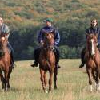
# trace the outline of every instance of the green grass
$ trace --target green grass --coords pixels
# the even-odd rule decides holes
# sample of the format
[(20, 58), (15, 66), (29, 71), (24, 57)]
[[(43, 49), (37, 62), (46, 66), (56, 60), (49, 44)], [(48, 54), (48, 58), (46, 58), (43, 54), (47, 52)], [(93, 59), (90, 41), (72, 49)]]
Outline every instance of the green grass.
[[(79, 69), (78, 67), (80, 63), (80, 60), (60, 60), (61, 69), (59, 69), (58, 82), (57, 80), (58, 86), (58, 90), (54, 90), (52, 87), (52, 92), (48, 94), (46, 94), (42, 91), (40, 77), (39, 69), (37, 68), (32, 68), (31, 69), (30, 64), (32, 61), (17, 61), (16, 63), (17, 67), (14, 70), (11, 75), (11, 81), (10, 79), (11, 86), (11, 90), (7, 92), (2, 92), (1, 88), (0, 90), (0, 100), (49, 100), (47, 99), (52, 100), (100, 100), (100, 94), (96, 92), (95, 93), (95, 89), (92, 93), (90, 93), (88, 88), (89, 88), (87, 73), (86, 75), (85, 70), (85, 66), (83, 69)], [(48, 77), (46, 78), (49, 78), (49, 74), (47, 74)], [(1, 87), (1, 83), (0, 86)]]

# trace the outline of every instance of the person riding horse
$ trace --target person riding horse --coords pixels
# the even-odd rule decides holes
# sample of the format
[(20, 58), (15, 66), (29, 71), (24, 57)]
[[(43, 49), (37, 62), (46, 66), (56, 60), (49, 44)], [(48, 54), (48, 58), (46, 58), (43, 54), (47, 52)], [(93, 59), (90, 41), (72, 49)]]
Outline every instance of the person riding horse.
[[(7, 34), (6, 37), (8, 39), (10, 35), (10, 31), (9, 27), (5, 24), (3, 23), (3, 19), (4, 18), (0, 17), (0, 35)], [(12, 47), (8, 41), (8, 44), (7, 45), (10, 51), (11, 61), (11, 67), (14, 68), (14, 59), (13, 55), (14, 51)]]
[[(58, 67), (59, 58), (59, 54), (58, 45), (60, 40), (60, 36), (58, 30), (55, 29), (52, 25), (53, 20), (50, 18), (48, 18), (44, 21), (46, 22), (46, 26), (43, 27), (40, 31), (38, 35), (38, 43), (42, 45), (45, 43), (43, 43), (44, 37), (44, 31), (47, 33), (52, 33), (53, 31), (54, 35), (54, 48), (55, 48), (54, 52), (56, 60), (56, 65), (59, 69), (60, 67), (59, 65)], [(31, 64), (31, 67), (38, 67), (38, 60), (41, 49), (41, 47), (37, 48), (34, 50), (34, 64)]]
[[(92, 33), (98, 36), (98, 42), (97, 46), (100, 52), (100, 28), (98, 26), (98, 21), (96, 19), (92, 19), (94, 20), (91, 20), (90, 27), (89, 29), (86, 29), (86, 36), (88, 34), (92, 34)], [(86, 47), (82, 49), (81, 55), (81, 59), (82, 63), (79, 67), (80, 68), (84, 67), (85, 62), (86, 63), (84, 58), (86, 51)]]

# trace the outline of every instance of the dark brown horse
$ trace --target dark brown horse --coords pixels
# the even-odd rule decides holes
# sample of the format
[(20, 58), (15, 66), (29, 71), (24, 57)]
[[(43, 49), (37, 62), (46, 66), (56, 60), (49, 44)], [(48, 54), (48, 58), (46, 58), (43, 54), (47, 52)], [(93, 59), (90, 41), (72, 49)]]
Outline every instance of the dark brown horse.
[(2, 34), (4, 35), (0, 35), (0, 75), (2, 83), (2, 89), (6, 90), (5, 91), (9, 89), (10, 87), (10, 81), (9, 83), (10, 75), (11, 71), (12, 71), (11, 65), (10, 61), (11, 63), (10, 52), (10, 51), (7, 46), (8, 42), (7, 38), (6, 37), (7, 34)]
[(97, 40), (98, 36), (92, 33), (92, 34), (87, 35), (86, 51), (85, 57), (86, 61), (86, 70), (89, 78), (90, 90), (91, 92), (93, 90), (92, 85), (92, 77), (95, 81), (96, 85), (96, 89), (97, 91), (100, 90), (100, 85), (99, 81), (100, 77), (100, 55), (99, 51), (97, 47)]
[(50, 75), (49, 84), (49, 92), (51, 91), (52, 82), (53, 74), (54, 72), (54, 89), (58, 88), (57, 87), (56, 83), (57, 77), (57, 67), (55, 67), (55, 62), (54, 47), (54, 33), (44, 33), (44, 39), (43, 43), (44, 43), (40, 53), (39, 60), (39, 65), (41, 77), (42, 85), (42, 87), (45, 93), (46, 92), (48, 92), (48, 91), (46, 91), (46, 86), (47, 82), (46, 77), (46, 73), (48, 70)]

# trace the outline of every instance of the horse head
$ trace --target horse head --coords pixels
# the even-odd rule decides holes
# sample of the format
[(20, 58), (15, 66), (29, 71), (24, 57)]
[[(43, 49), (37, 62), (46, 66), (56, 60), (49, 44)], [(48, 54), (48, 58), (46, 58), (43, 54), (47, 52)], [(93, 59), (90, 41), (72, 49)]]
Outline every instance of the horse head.
[(1, 34), (0, 37), (0, 57), (4, 56), (5, 54), (5, 48), (6, 48), (8, 43), (8, 39), (6, 38), (7, 34)]
[(98, 40), (96, 39), (98, 39), (98, 35), (97, 35), (93, 33), (89, 34), (86, 35), (87, 39), (87, 49), (90, 55), (93, 56), (95, 55), (97, 47)]
[(44, 33), (44, 46), (45, 48), (49, 48), (53, 49), (54, 47), (54, 33)]

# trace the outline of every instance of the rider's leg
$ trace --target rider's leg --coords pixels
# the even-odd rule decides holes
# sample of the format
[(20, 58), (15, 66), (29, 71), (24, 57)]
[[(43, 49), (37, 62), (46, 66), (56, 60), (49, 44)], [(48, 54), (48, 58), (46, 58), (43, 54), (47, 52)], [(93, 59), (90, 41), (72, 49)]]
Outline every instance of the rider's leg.
[(59, 51), (57, 46), (55, 46), (54, 54), (55, 54), (56, 61), (56, 65), (58, 68), (62, 68), (58, 65), (59, 61), (59, 55), (60, 57)]
[(100, 44), (97, 45), (99, 51), (100, 53)]
[(86, 49), (87, 48), (83, 48), (81, 54), (81, 62), (82, 62), (80, 66), (78, 67), (80, 68), (84, 67), (85, 62), (86, 64), (84, 57), (85, 57)]
[(8, 47), (10, 50), (11, 63), (11, 67), (14, 68), (14, 50), (8, 41)]
[(41, 48), (36, 48), (34, 51), (34, 64), (31, 64), (31, 67), (38, 67), (38, 61)]

